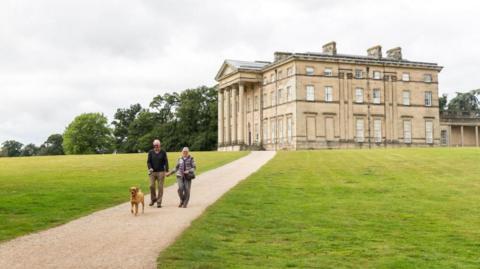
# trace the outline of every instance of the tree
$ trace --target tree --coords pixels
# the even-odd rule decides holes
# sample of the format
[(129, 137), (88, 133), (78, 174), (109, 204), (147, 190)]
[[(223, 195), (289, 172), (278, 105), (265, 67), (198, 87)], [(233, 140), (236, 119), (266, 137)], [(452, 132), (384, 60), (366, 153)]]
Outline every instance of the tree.
[(446, 110), (447, 102), (447, 94), (443, 94), (440, 98), (439, 96), (439, 108), (440, 112), (444, 112)]
[(62, 134), (51, 134), (47, 139), (40, 147), (38, 154), (39, 155), (63, 155), (65, 154), (63, 148), (63, 138)]
[(10, 157), (15, 157), (20, 156), (22, 152), (22, 148), (23, 144), (17, 141), (13, 140), (8, 140), (2, 143), (1, 155), (3, 156)]
[(480, 89), (476, 89), (478, 90), (474, 90), (467, 92), (463, 93), (457, 92), (457, 96), (450, 101), (448, 105), (448, 111), (459, 113), (475, 113), (480, 116), (480, 99), (479, 101), (480, 93)]
[(22, 150), (21, 155), (24, 156), (34, 156), (38, 154), (39, 150), (39, 148), (35, 145), (32, 143), (25, 145)]
[(130, 127), (139, 114), (143, 110), (140, 104), (134, 104), (128, 108), (122, 109), (118, 109), (114, 116), (114, 121), (111, 122), (114, 127), (113, 134), (115, 138), (115, 147), (117, 151), (122, 152), (135, 152), (137, 149), (131, 147), (131, 143), (127, 141), (129, 135), (129, 131)]
[(111, 152), (113, 148), (114, 140), (111, 129), (109, 128), (107, 119), (102, 113), (85, 113), (78, 116), (67, 126), (63, 136), (63, 148), (66, 154), (87, 154)]

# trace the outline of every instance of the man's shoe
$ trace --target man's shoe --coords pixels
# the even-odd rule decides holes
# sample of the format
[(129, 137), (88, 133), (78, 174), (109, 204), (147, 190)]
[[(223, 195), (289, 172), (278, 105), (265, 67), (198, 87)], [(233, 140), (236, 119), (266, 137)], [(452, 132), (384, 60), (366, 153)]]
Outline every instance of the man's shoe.
[(181, 202), (178, 207), (181, 208), (183, 206), (183, 202)]
[(187, 204), (183, 204), (183, 208), (187, 208)]
[(155, 202), (156, 201), (151, 201), (149, 205), (149, 206), (153, 206)]
[(162, 207), (161, 204), (157, 204), (157, 208), (161, 208)]

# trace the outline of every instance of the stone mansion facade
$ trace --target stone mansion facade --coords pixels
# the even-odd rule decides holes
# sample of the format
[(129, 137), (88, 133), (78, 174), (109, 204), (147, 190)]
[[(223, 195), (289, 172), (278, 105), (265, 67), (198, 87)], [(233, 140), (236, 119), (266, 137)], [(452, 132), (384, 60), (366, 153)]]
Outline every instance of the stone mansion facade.
[(382, 49), (379, 45), (368, 49), (365, 56), (337, 54), (335, 41), (324, 45), (322, 53), (304, 53), (274, 52), (274, 62), (225, 60), (216, 77), (218, 84), (218, 136), (219, 150), (239, 150), (249, 147), (259, 147), (269, 150), (287, 149), (291, 150), (304, 149), (336, 148), (418, 146), (435, 146), (441, 143), (438, 95), (438, 74), (443, 68), (435, 63), (403, 60), (401, 49), (395, 48), (387, 51), (386, 56), (382, 56)]

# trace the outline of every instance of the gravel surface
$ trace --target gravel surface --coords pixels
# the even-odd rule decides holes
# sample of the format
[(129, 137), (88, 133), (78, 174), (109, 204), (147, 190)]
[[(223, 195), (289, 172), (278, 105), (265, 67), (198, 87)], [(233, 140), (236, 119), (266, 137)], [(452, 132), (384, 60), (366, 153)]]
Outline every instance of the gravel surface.
[[(0, 268), (137, 268), (156, 268), (156, 261), (158, 254), (175, 240), (207, 207), (213, 203), (231, 188), (257, 170), (274, 156), (275, 152), (269, 151), (253, 152), (242, 158), (215, 169), (206, 172), (198, 176), (192, 183), (191, 197), (188, 208), (178, 208), (179, 199), (177, 195), (177, 185), (171, 186), (165, 189), (162, 208), (148, 207), (149, 196), (144, 197), (146, 202), (145, 213), (135, 217), (130, 214), (130, 203), (126, 203), (94, 213), (54, 228), (24, 236), (0, 244)], [(129, 195), (128, 190), (130, 186), (125, 186), (126, 199)], [(142, 191), (148, 194), (148, 189)]]

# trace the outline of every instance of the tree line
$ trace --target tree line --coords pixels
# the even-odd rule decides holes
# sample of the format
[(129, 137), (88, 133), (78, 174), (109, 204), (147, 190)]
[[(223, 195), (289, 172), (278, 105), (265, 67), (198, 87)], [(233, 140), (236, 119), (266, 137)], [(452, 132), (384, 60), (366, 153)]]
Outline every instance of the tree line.
[(187, 89), (181, 92), (166, 93), (154, 97), (148, 107), (143, 107), (139, 104), (133, 104), (126, 108), (117, 108), (111, 123), (103, 113), (84, 113), (75, 117), (71, 123), (67, 125), (63, 134), (51, 134), (43, 144), (38, 147), (31, 143), (26, 145), (14, 140), (9, 140), (2, 143), (0, 156), (14, 157), (20, 156), (76, 154), (127, 153), (147, 152), (151, 148), (153, 139), (160, 139), (162, 143), (162, 148), (168, 151), (177, 151), (186, 145), (192, 150), (214, 150), (217, 146), (217, 94), (214, 87), (201, 86), (193, 89)]
[[(74, 154), (95, 154), (116, 152), (121, 153), (128, 153), (145, 152), (149, 150), (154, 139), (161, 139), (164, 150), (171, 151), (178, 151), (184, 146), (189, 146), (191, 150), (214, 150), (217, 146), (217, 95), (214, 87), (201, 86), (193, 89), (187, 89), (179, 93), (167, 93), (154, 97), (148, 107), (143, 107), (139, 104), (133, 104), (126, 108), (120, 108), (116, 110), (113, 121), (109, 122), (106, 116), (101, 113), (85, 113), (78, 116), (67, 126), (63, 134), (51, 134), (45, 142), (38, 147), (31, 143), (26, 145), (14, 140), (9, 140), (2, 143), (0, 157)], [(447, 95), (442, 95), (439, 99), (440, 112), (452, 114), (466, 114), (480, 116), (480, 89), (467, 92), (457, 92), (454, 98), (447, 102)]]

